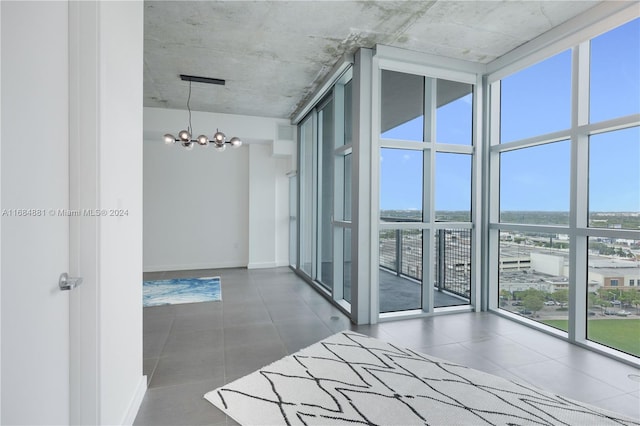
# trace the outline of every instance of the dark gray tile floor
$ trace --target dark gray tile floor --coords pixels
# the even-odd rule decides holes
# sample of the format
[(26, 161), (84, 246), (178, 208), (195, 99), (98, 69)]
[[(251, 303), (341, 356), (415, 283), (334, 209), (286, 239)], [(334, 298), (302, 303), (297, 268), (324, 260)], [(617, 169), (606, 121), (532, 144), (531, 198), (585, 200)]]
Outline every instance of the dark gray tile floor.
[(147, 273), (144, 279), (155, 279), (219, 275), (222, 283), (222, 301), (144, 308), (144, 373), (148, 378), (149, 387), (134, 425), (236, 425), (234, 421), (202, 398), (205, 393), (342, 330), (351, 329), (392, 343), (456, 362), (493, 374), (530, 383), (543, 389), (640, 419), (640, 382), (630, 379), (630, 375), (640, 375), (639, 370), (539, 332), (491, 313), (464, 313), (390, 322), (369, 326), (355, 326), (340, 312), (288, 268), (256, 270), (233, 269)]

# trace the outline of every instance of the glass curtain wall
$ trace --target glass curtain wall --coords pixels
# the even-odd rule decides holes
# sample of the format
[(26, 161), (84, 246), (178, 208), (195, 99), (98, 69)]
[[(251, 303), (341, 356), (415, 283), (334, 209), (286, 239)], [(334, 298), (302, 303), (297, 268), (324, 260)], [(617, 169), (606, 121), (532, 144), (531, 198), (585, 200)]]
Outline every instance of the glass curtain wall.
[[(598, 132), (591, 132), (585, 144), (588, 155), (587, 180), (587, 226), (589, 230), (585, 247), (588, 269), (586, 306), (587, 312), (586, 339), (640, 358), (640, 136), (639, 118), (640, 110), (640, 18), (594, 38), (582, 48), (589, 51), (589, 124), (601, 128)], [(611, 126), (611, 119), (626, 122), (624, 126)], [(620, 233), (624, 230), (633, 232), (632, 237)]]
[(298, 266), (300, 270), (310, 277), (315, 277), (314, 250), (316, 218), (316, 204), (314, 200), (316, 197), (316, 191), (314, 183), (317, 181), (316, 172), (316, 160), (317, 156), (316, 152), (315, 133), (315, 117), (311, 115), (302, 122), (299, 128), (299, 145), (300, 149), (299, 154), (299, 182), (300, 190), (299, 194), (300, 206), (299, 234), (300, 238), (299, 247), (299, 262)]
[(300, 214), (298, 219), (300, 230), (299, 234), (300, 261), (297, 269), (319, 286), (338, 303), (344, 301), (343, 307), (348, 310), (351, 297), (351, 136), (351, 73), (349, 70), (336, 84), (331, 91), (308, 115), (299, 126), (299, 165), (299, 196)]
[[(333, 222), (334, 242), (334, 255), (336, 262), (334, 273), (336, 284), (334, 298), (339, 301), (344, 301), (343, 306), (349, 310), (352, 297), (351, 291), (351, 240), (352, 206), (352, 137), (353, 130), (352, 117), (352, 90), (351, 73), (349, 72), (334, 86), (334, 93), (336, 109), (336, 124), (335, 128), (336, 138), (336, 144), (334, 152), (335, 170), (335, 217)], [(341, 281), (342, 285), (338, 285)]]
[(640, 356), (640, 294), (638, 284), (640, 269), (640, 87), (640, 18), (619, 27), (494, 82), (490, 84), (491, 110), (498, 115), (491, 118), (490, 168), (495, 179), (491, 189), (490, 237), (491, 283), (497, 278), (494, 306), (580, 342), (594, 342), (634, 356)]
[(334, 166), (333, 153), (335, 145), (334, 134), (334, 100), (332, 96), (319, 109), (317, 114), (318, 120), (318, 168), (319, 172), (317, 189), (318, 193), (318, 210), (319, 220), (317, 232), (317, 239), (318, 255), (317, 262), (318, 268), (317, 281), (325, 287), (328, 291), (333, 292), (333, 275), (334, 271), (333, 246), (333, 236), (332, 225), (334, 213)]
[(298, 264), (297, 253), (298, 253), (297, 246), (298, 239), (297, 234), (298, 230), (297, 215), (298, 204), (297, 195), (297, 177), (295, 174), (289, 177), (289, 265), (294, 268), (297, 268)]
[(381, 314), (414, 310), (429, 311), (433, 308), (470, 304), (471, 288), (471, 211), (473, 142), (473, 85), (466, 83), (382, 69), (381, 75), (379, 159), (380, 163), (379, 200), (380, 211), (379, 234), (379, 310)]

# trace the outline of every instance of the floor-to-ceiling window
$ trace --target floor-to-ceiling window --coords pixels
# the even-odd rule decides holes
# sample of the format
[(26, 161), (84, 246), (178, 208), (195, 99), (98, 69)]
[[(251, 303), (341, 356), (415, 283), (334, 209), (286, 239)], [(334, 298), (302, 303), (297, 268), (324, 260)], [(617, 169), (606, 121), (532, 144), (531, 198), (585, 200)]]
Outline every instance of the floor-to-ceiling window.
[(316, 164), (315, 158), (317, 157), (315, 139), (315, 116), (310, 114), (302, 123), (299, 127), (299, 208), (300, 212), (299, 217), (299, 261), (298, 268), (303, 272), (310, 277), (315, 277), (314, 254), (316, 212), (314, 200), (316, 197), (315, 183), (317, 179)]
[[(594, 126), (584, 146), (588, 156), (587, 179), (587, 240), (580, 249), (586, 251), (589, 283), (597, 283), (597, 290), (587, 287), (587, 314), (586, 339), (640, 357), (640, 290), (638, 286), (640, 277), (640, 129), (637, 116), (640, 112), (640, 19), (636, 19), (597, 37), (581, 47), (589, 53), (589, 125)], [(613, 318), (625, 321), (600, 321), (603, 313), (606, 319)], [(622, 230), (636, 232), (634, 236), (620, 234)], [(622, 121), (623, 125), (612, 124), (617, 120)]]
[(317, 249), (318, 256), (316, 261), (318, 266), (317, 281), (333, 293), (333, 269), (334, 265), (333, 252), (333, 238), (332, 225), (334, 213), (334, 165), (333, 154), (335, 147), (334, 116), (334, 99), (332, 95), (317, 110), (318, 124), (318, 167), (319, 173), (317, 185), (318, 197), (318, 206)]
[(379, 190), (378, 257), (379, 313), (384, 314), (412, 311), (428, 312), (435, 308), (449, 306), (469, 305), (472, 291), (472, 216), (471, 212), (473, 153), (473, 77), (468, 81), (457, 81), (420, 74), (407, 73), (382, 68), (380, 75)]
[(351, 72), (347, 71), (319, 103), (308, 114), (299, 126), (299, 185), (300, 213), (299, 217), (300, 237), (299, 245), (300, 261), (298, 268), (306, 277), (318, 285), (337, 302), (348, 310), (351, 297), (351, 136)]
[[(351, 87), (344, 81), (331, 89), (334, 134), (332, 148), (319, 146), (327, 97), (301, 123), (300, 162), (311, 182), (300, 172), (300, 269), (317, 281), (323, 259), (332, 259), (331, 289), (334, 300), (349, 301), (350, 291), (351, 246), (359, 249), (358, 268), (367, 263), (367, 282), (357, 281), (360, 290), (373, 290), (354, 303), (355, 308), (367, 302), (383, 318), (450, 310), (484, 307), (582, 344), (607, 347), (638, 356), (640, 325), (640, 176), (639, 25), (637, 19), (599, 35), (589, 27), (549, 44), (526, 46), (490, 64), (485, 84), (480, 84), (483, 69), (472, 65), (429, 58), (424, 66), (410, 53), (377, 47), (368, 84), (357, 85), (356, 125), (371, 129), (371, 135), (356, 129), (355, 151), (351, 147), (347, 102)], [(333, 216), (329, 224), (321, 205), (322, 184), (333, 186)], [(322, 256), (317, 234), (332, 240), (332, 256)], [(317, 139), (308, 143), (306, 129)], [(352, 225), (351, 206), (358, 208)], [(308, 248), (309, 265), (302, 261)], [(332, 181), (325, 175), (333, 166)], [(372, 105), (362, 100), (370, 94)], [(622, 21), (620, 16), (606, 22)]]
[(289, 176), (289, 265), (294, 268), (297, 268), (298, 262), (298, 232), (297, 213), (298, 209), (297, 190), (298, 183), (297, 179), (297, 175), (294, 173)]
[(595, 342), (634, 356), (640, 356), (640, 289), (637, 284), (640, 273), (640, 53), (640, 19), (636, 19), (506, 76), (489, 77), (491, 104), (490, 191), (490, 286), (494, 285), (492, 306), (579, 342)]
[(334, 299), (339, 302), (344, 301), (343, 306), (349, 310), (352, 296), (351, 282), (352, 274), (351, 239), (352, 213), (352, 134), (353, 130), (352, 117), (353, 96), (352, 89), (352, 74), (350, 70), (340, 79), (334, 87), (335, 123), (335, 147), (333, 151), (334, 171), (334, 190), (335, 194), (333, 226), (335, 267), (334, 268)]

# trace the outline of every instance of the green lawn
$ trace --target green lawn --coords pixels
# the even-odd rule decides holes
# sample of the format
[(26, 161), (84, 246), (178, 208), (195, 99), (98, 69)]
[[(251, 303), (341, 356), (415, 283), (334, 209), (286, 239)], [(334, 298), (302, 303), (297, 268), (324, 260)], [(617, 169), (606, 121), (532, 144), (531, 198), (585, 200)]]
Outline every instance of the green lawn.
[[(593, 341), (631, 354), (640, 357), (640, 319), (599, 319), (588, 321), (587, 330), (587, 335), (588, 339)], [(545, 320), (544, 323), (559, 329), (566, 331), (568, 330), (568, 320)]]

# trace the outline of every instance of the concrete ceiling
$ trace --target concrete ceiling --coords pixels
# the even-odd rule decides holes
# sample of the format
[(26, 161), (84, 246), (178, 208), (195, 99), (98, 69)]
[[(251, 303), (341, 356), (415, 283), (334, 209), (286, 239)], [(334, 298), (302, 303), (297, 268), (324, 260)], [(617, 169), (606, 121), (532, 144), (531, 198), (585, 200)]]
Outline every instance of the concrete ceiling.
[(189, 83), (180, 80), (179, 73), (227, 80), (225, 87), (192, 82), (191, 110), (283, 118), (289, 118), (320, 84), (337, 61), (361, 47), (371, 48), (379, 44), (486, 64), (599, 3), (595, 1), (437, 1), (145, 1), (144, 56), (144, 106), (186, 110)]

